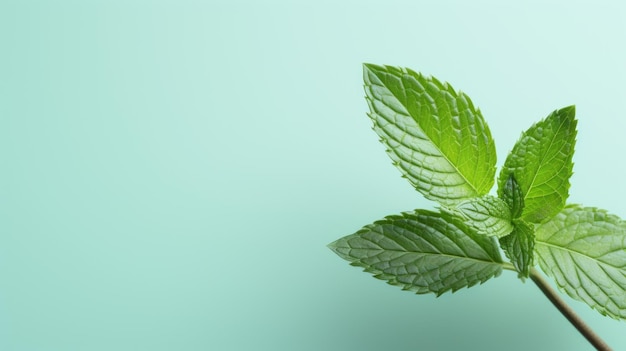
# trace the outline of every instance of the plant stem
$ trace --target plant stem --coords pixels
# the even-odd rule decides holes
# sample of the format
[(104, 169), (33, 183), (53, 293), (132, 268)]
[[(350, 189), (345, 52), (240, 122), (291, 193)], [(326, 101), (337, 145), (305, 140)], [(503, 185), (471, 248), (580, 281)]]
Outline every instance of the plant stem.
[(566, 304), (536, 269), (531, 268), (530, 277), (533, 281), (550, 301), (598, 351), (611, 351), (612, 349), (587, 325), (574, 311), (570, 306)]

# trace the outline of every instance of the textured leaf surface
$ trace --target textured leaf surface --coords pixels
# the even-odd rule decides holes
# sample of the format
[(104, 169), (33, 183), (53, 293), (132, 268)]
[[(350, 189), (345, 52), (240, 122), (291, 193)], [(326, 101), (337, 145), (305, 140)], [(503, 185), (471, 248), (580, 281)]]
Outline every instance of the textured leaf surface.
[(490, 236), (501, 237), (509, 234), (513, 230), (513, 226), (511, 222), (511, 213), (506, 203), (502, 200), (492, 196), (487, 195), (479, 198), (475, 198), (462, 202), (456, 206), (451, 208), (442, 208), (443, 214), (459, 217), (477, 234)]
[(514, 220), (514, 229), (511, 234), (500, 239), (500, 244), (506, 255), (519, 273), (520, 278), (526, 278), (529, 276), (530, 270), (533, 264), (533, 256), (535, 243), (534, 226), (522, 220)]
[(554, 278), (560, 288), (573, 298), (584, 302), (604, 315), (608, 315), (614, 318), (626, 319), (626, 225), (620, 218), (595, 208), (584, 208), (577, 205), (568, 205), (556, 217), (536, 227), (536, 254), (540, 265), (546, 274)]
[(460, 222), (452, 223), (444, 219), (439, 213), (423, 210), (395, 216), (391, 216), (367, 226), (358, 232), (331, 243), (329, 247), (341, 257), (373, 274), (377, 278), (385, 280), (389, 283), (420, 294), (431, 292), (439, 295), (447, 291), (455, 291), (461, 288), (473, 286), (499, 274), (502, 269), (501, 260), (497, 245), (488, 237), (472, 234)]
[(522, 191), (524, 200), (524, 208), (521, 217), (530, 222), (538, 223), (558, 213), (563, 207), (568, 196), (569, 182), (573, 167), (572, 158), (574, 151), (576, 132), (575, 107), (571, 106), (553, 112), (543, 120), (535, 124), (522, 135), (507, 158), (499, 177), (499, 197), (504, 198), (503, 193), (510, 175), (513, 174)]
[(513, 174), (510, 174), (502, 190), (502, 198), (507, 205), (510, 209), (512, 218), (519, 218), (522, 214), (524, 207), (524, 195), (515, 178)]
[(461, 200), (486, 194), (491, 188), (494, 181), (496, 157), (494, 142), (490, 132), (479, 110), (475, 108), (467, 96), (457, 92), (449, 85), (433, 78), (427, 77), (408, 69), (364, 64), (364, 79), (366, 96), (375, 130), (387, 148), (388, 153), (396, 165), (413, 186), (427, 198), (445, 204), (452, 204)]

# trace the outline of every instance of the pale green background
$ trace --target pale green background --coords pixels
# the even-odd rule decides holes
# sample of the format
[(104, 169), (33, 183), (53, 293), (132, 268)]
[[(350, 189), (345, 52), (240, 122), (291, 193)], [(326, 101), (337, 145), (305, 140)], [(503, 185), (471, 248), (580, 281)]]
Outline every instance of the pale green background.
[[(125, 350), (592, 350), (531, 283), (522, 284), (510, 271), (481, 286), (440, 297), (413, 295), (374, 279), (336, 257), (325, 245), (383, 216), (417, 208), (433, 208), (395, 171), (370, 127), (362, 87), (361, 62), (407, 66), (438, 77), (465, 91), (481, 107), (496, 140), (500, 165), (521, 131), (556, 108), (576, 103), (580, 122), (571, 201), (603, 207), (626, 218), (623, 151), (626, 146), (626, 7), (615, 2), (391, 1), (214, 2), (198, 1), (0, 1), (0, 351)], [(626, 349), (626, 324), (603, 317), (578, 302), (571, 304), (615, 349)]]

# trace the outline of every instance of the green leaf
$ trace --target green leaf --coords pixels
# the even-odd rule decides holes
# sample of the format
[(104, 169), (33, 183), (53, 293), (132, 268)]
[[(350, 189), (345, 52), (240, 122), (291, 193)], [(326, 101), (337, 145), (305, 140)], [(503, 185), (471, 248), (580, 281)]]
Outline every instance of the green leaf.
[(491, 238), (474, 234), (460, 222), (452, 223), (444, 219), (439, 213), (423, 210), (388, 217), (365, 227), (356, 233), (337, 240), (328, 246), (341, 257), (373, 274), (377, 278), (385, 280), (389, 283), (420, 294), (431, 292), (440, 295), (447, 291), (454, 291), (480, 283), (500, 274), (502, 269), (502, 261), (496, 244)]
[(479, 111), (465, 94), (456, 91), (448, 84), (415, 72), (410, 69), (364, 64), (364, 77), (366, 97), (370, 110), (370, 117), (374, 124), (373, 128), (380, 137), (394, 163), (413, 186), (427, 198), (449, 206), (462, 200), (487, 194), (494, 182), (496, 156), (494, 143), (487, 125)]
[(502, 190), (502, 198), (509, 208), (510, 209), (512, 218), (519, 218), (522, 214), (524, 207), (524, 195), (515, 178), (511, 172)]
[(500, 237), (507, 235), (513, 230), (513, 226), (511, 222), (511, 213), (506, 203), (500, 199), (487, 195), (479, 198), (475, 198), (462, 202), (456, 206), (451, 208), (442, 207), (442, 211), (445, 215), (458, 217), (464, 221), (466, 225), (472, 229), (477, 234), (482, 235)]
[(626, 225), (621, 219), (602, 210), (576, 205), (568, 205), (558, 215), (536, 228), (536, 254), (540, 265), (546, 274), (554, 278), (559, 288), (564, 291), (573, 298), (584, 302), (601, 313), (617, 319), (626, 319)]
[(530, 270), (533, 264), (533, 250), (535, 245), (534, 226), (522, 220), (514, 220), (514, 231), (509, 235), (499, 239), (500, 244), (506, 255), (519, 273), (519, 278), (526, 278), (529, 276)]
[(523, 133), (506, 160), (499, 177), (499, 197), (504, 198), (504, 191), (508, 178), (513, 174), (522, 191), (524, 202), (524, 208), (521, 217), (530, 222), (538, 223), (553, 216), (562, 209), (568, 196), (569, 182), (573, 167), (572, 158), (574, 151), (576, 133), (575, 106), (570, 106), (565, 108), (555, 111)]

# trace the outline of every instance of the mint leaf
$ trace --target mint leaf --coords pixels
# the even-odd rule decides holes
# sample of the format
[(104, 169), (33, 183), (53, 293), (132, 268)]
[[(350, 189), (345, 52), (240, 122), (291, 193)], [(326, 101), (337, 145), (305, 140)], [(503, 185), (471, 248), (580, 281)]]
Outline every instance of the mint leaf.
[(522, 191), (513, 174), (511, 173), (508, 178), (503, 188), (501, 197), (508, 206), (511, 212), (512, 218), (519, 218), (522, 214), (524, 207), (524, 195)]
[(501, 258), (497, 246), (490, 238), (473, 234), (460, 223), (450, 223), (438, 213), (423, 210), (388, 217), (369, 225), (352, 235), (347, 236), (329, 244), (330, 248), (341, 257), (371, 273), (377, 278), (385, 280), (390, 284), (400, 286), (404, 290), (410, 290), (420, 294), (431, 292), (440, 295), (447, 291), (454, 291), (480, 283), (500, 274), (502, 269)]
[(468, 227), (470, 227), (476, 234), (482, 235), (500, 237), (507, 235), (513, 230), (513, 226), (511, 222), (511, 213), (506, 203), (500, 199), (487, 195), (482, 197), (470, 199), (463, 202), (452, 208), (442, 208), (442, 213), (462, 219)]
[(530, 222), (538, 223), (553, 216), (562, 209), (568, 196), (569, 182), (573, 167), (572, 158), (574, 151), (576, 133), (575, 106), (571, 106), (555, 111), (543, 120), (537, 123), (523, 133), (506, 160), (499, 177), (499, 184), (498, 195), (503, 199), (507, 181), (512, 174), (519, 185), (523, 194), (524, 208), (521, 217)]
[(529, 276), (530, 270), (533, 264), (533, 250), (535, 245), (534, 226), (522, 220), (513, 220), (514, 228), (511, 234), (499, 239), (500, 244), (506, 255), (519, 273), (519, 278), (526, 278)]
[(487, 125), (479, 111), (465, 94), (456, 92), (452, 87), (433, 78), (426, 77), (409, 69), (369, 64), (364, 64), (364, 77), (366, 97), (370, 110), (370, 117), (374, 124), (374, 129), (381, 139), (394, 163), (413, 186), (427, 198), (448, 206), (464, 199), (485, 195), (491, 188), (494, 181), (496, 156), (494, 143)]
[(626, 319), (626, 224), (619, 218), (599, 209), (574, 205), (568, 205), (552, 219), (536, 227), (536, 252), (539, 264), (546, 274), (554, 278), (560, 289), (564, 291), (573, 298), (584, 302), (601, 313), (617, 319)]

